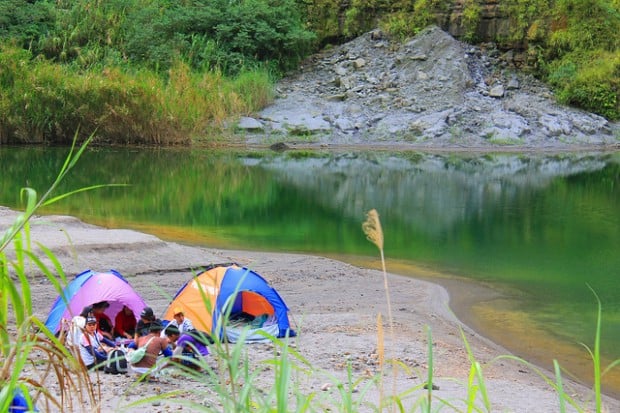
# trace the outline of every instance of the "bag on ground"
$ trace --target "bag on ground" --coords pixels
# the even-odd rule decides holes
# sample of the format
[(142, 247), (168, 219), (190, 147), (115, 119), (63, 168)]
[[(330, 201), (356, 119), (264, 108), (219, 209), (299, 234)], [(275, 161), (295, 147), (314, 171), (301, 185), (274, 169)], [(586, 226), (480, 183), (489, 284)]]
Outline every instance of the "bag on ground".
[(126, 356), (125, 352), (121, 349), (114, 349), (108, 353), (108, 358), (106, 364), (104, 368), (104, 372), (110, 374), (126, 374), (128, 369)]

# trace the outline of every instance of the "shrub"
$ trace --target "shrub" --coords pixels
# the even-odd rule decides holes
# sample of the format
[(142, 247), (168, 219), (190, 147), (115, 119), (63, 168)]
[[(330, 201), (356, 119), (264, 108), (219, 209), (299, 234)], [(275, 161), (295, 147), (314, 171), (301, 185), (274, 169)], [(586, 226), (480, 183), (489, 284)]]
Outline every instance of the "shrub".
[(267, 72), (254, 72), (242, 75), (237, 79), (227, 78), (217, 72), (195, 72), (179, 60), (165, 78), (147, 69), (132, 71), (112, 66), (100, 71), (93, 70), (80, 71), (70, 67), (54, 64), (42, 59), (33, 59), (29, 53), (13, 48), (0, 48), (0, 109), (1, 139), (23, 142), (69, 143), (71, 131), (80, 124), (80, 140), (96, 130), (98, 142), (157, 144), (185, 144), (195, 137), (203, 135), (208, 126), (221, 124), (228, 117), (255, 112), (270, 99), (271, 81)]
[(311, 50), (316, 36), (304, 28), (302, 17), (294, 0), (275, 1), (271, 0), (256, 0), (234, 1), (195, 1), (190, 5), (176, 3), (163, 7), (155, 1), (151, 6), (134, 11), (131, 16), (132, 24), (127, 28), (126, 54), (131, 60), (143, 63), (156, 70), (168, 70), (177, 58), (183, 58), (195, 69), (216, 69), (228, 75), (240, 73), (245, 70), (269, 66), (282, 72), (294, 68)]
[(54, 8), (52, 3), (45, 1), (5, 0), (0, 0), (0, 39), (13, 39), (17, 45), (26, 49), (47, 35), (53, 26), (55, 18)]
[(563, 103), (573, 105), (598, 114), (612, 120), (620, 119), (620, 56), (618, 52), (613, 53), (600, 51), (587, 53), (571, 53), (549, 66), (548, 82), (556, 88), (558, 99)]
[(464, 41), (472, 42), (477, 40), (477, 31), (478, 27), (481, 17), (481, 13), (482, 9), (476, 0), (467, 0), (464, 2), (463, 17), (463, 23), (465, 31), (464, 36)]
[(437, 0), (416, 0), (404, 8), (389, 13), (381, 19), (380, 26), (387, 32), (401, 39), (407, 38), (416, 34), (424, 28), (436, 21), (435, 13), (437, 10)]

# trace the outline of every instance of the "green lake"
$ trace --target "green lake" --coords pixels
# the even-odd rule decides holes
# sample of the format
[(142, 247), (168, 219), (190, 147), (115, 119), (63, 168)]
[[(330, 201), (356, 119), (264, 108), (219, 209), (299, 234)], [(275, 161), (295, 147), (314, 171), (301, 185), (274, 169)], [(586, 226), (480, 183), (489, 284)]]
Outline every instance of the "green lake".
[[(483, 297), (470, 297), (462, 302), (463, 320), (516, 353), (548, 365), (553, 358), (579, 359), (562, 345), (583, 350), (577, 343), (594, 344), (597, 306), (594, 290), (602, 302), (602, 352), (608, 360), (620, 357), (620, 153), (521, 154), (479, 154), (400, 152), (285, 152), (196, 149), (93, 148), (89, 149), (57, 193), (97, 184), (129, 184), (75, 195), (43, 212), (68, 214), (105, 227), (135, 228), (169, 240), (211, 247), (312, 253), (358, 262), (377, 259), (377, 248), (367, 240), (360, 227), (368, 210), (378, 210), (385, 235), (385, 253), (389, 272), (392, 260), (406, 275), (408, 264), (436, 271), (438, 282), (450, 285), (454, 280), (471, 281), (497, 292)], [(51, 185), (67, 154), (68, 148), (0, 146), (1, 177), (0, 205), (19, 209), (21, 187), (29, 186), (42, 193)]]

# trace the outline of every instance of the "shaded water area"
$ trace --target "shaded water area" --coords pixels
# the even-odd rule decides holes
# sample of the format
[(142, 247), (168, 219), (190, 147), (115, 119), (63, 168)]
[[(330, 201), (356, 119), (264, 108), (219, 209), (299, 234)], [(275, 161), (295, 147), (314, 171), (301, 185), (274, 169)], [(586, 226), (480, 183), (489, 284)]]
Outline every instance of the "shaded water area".
[[(366, 240), (360, 226), (368, 209), (378, 209), (385, 235), (385, 250), (388, 271), (428, 278), (446, 286), (451, 292), (451, 306), (463, 321), (516, 354), (549, 368), (553, 358), (587, 382), (593, 368), (581, 343), (594, 347), (597, 308), (594, 290), (602, 302), (602, 352), (607, 360), (620, 358), (620, 202), (620, 153), (588, 154), (438, 154), (374, 152), (252, 152), (205, 149), (130, 149), (90, 148), (58, 193), (96, 184), (123, 183), (129, 186), (102, 189), (66, 198), (44, 212), (77, 216), (85, 221), (109, 227), (134, 228), (168, 240), (211, 247), (294, 252), (331, 256), (363, 266), (377, 266), (377, 249)], [(1, 174), (0, 205), (19, 208), (19, 190), (26, 185), (42, 193), (49, 187), (69, 150), (65, 148), (32, 147), (28, 148), (0, 147)], [(608, 393), (620, 394), (620, 375), (607, 379)]]

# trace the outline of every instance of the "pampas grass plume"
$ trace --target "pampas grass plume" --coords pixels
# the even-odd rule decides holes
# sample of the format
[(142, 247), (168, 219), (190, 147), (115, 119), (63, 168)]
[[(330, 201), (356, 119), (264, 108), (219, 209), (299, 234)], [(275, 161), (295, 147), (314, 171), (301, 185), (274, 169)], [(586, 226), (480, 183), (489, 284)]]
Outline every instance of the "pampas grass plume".
[(383, 250), (384, 242), (383, 233), (378, 213), (374, 208), (367, 213), (367, 217), (366, 221), (362, 224), (362, 228), (367, 237), (367, 239), (373, 243), (381, 250)]

